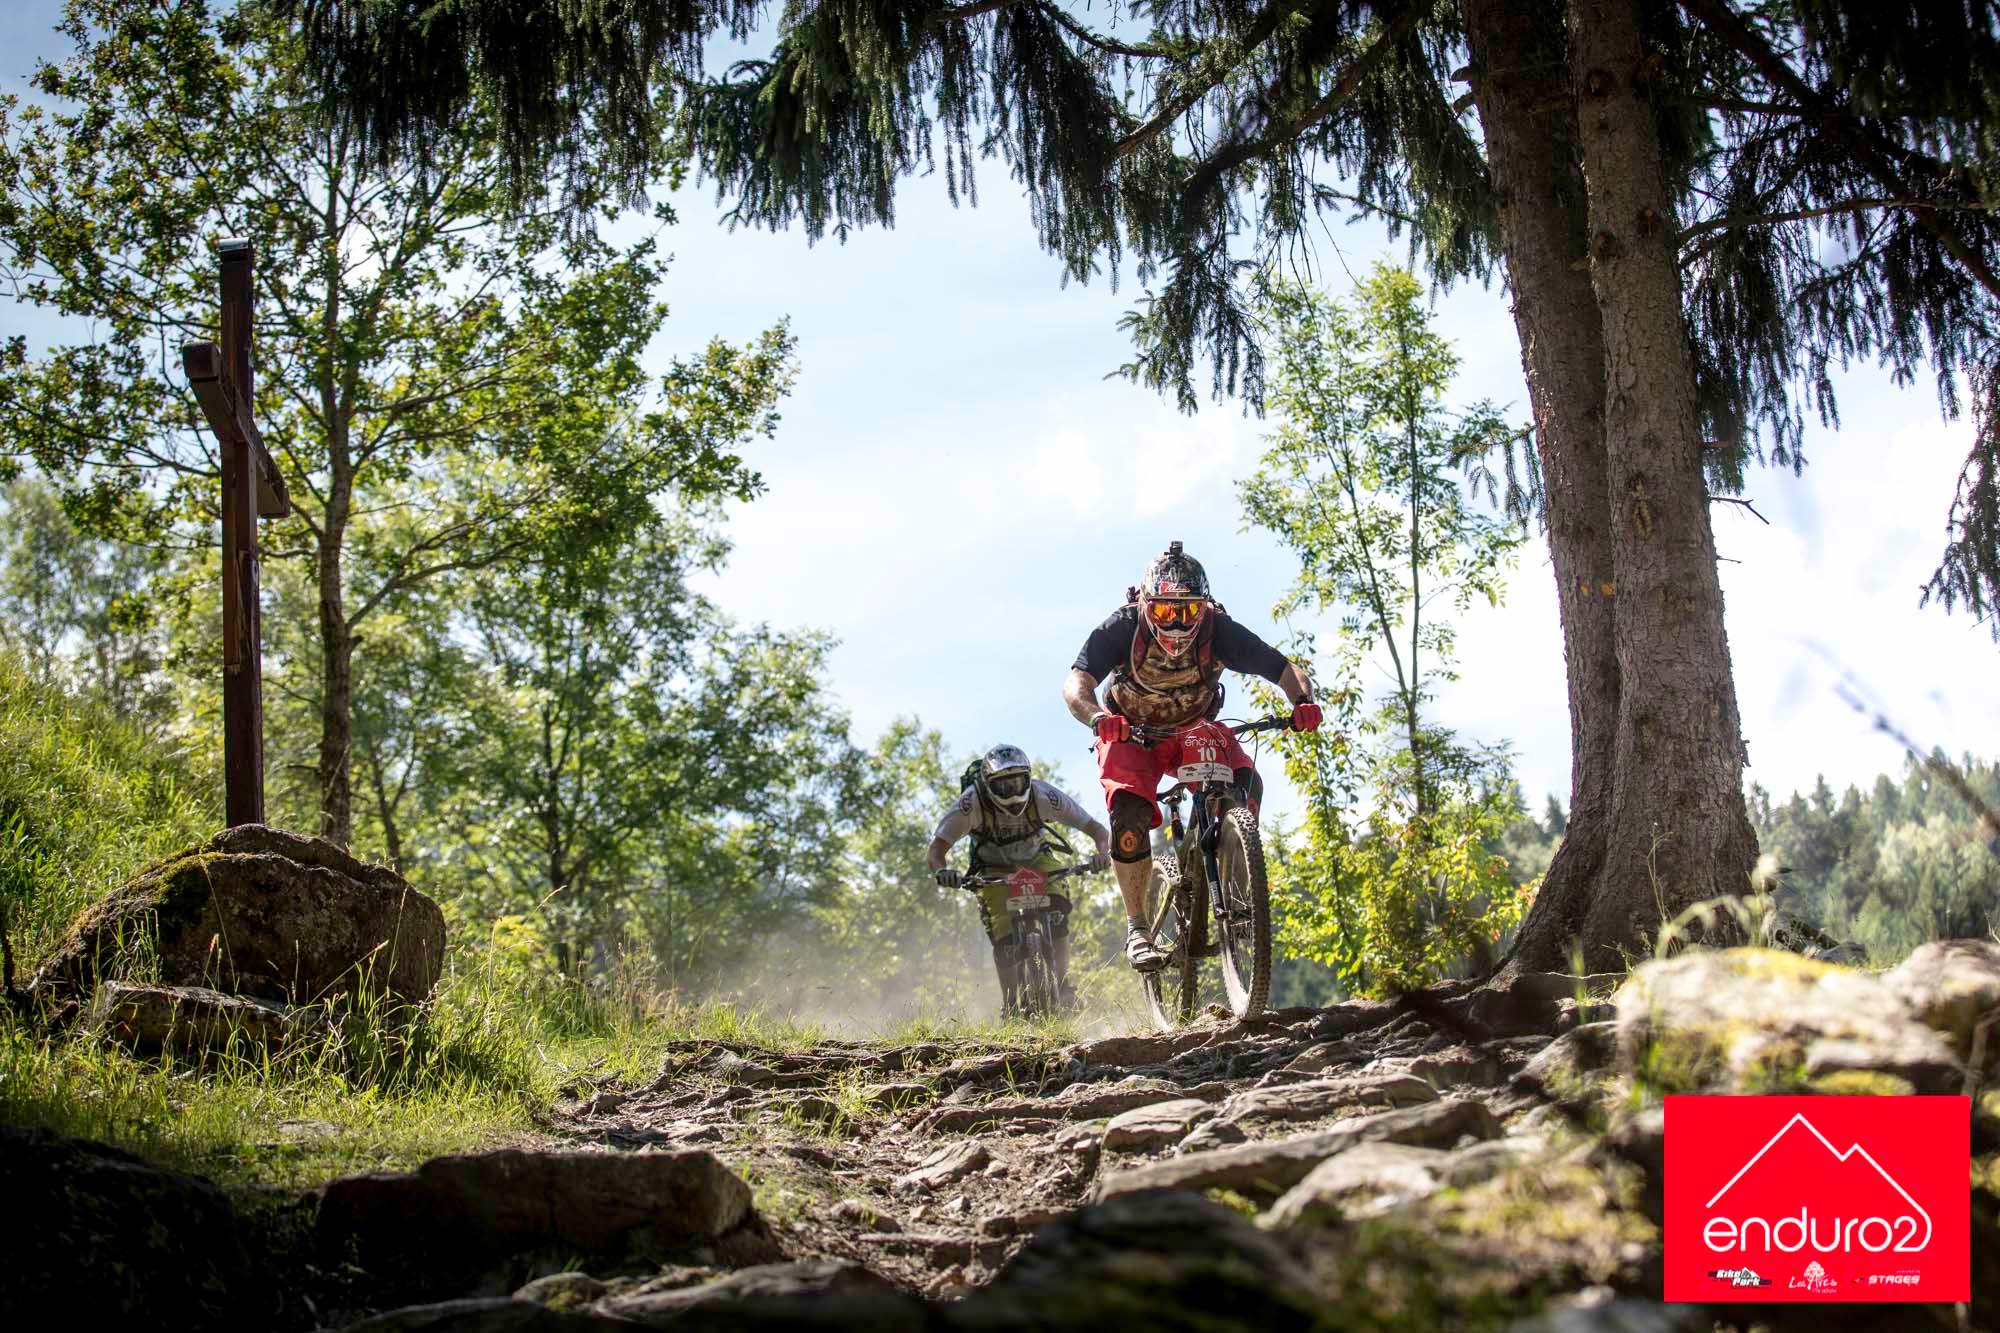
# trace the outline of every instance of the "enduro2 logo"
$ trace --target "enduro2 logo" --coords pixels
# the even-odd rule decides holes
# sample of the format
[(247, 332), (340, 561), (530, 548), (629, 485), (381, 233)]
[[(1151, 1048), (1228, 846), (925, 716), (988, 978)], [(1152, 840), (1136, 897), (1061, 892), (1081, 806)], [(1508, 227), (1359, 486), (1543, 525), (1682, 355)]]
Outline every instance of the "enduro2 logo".
[(1665, 1300), (1672, 1302), (1785, 1301), (1957, 1302), (1969, 1299), (1969, 1099), (1962, 1097), (1669, 1096), (1665, 1100)]

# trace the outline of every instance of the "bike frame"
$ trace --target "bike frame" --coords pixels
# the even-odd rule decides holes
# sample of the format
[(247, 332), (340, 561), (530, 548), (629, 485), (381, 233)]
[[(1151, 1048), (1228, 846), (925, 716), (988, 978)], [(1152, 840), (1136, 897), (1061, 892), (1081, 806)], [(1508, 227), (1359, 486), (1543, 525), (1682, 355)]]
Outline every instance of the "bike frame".
[[(1209, 889), (1209, 907), (1223, 933), (1227, 933), (1233, 913), (1222, 892), (1216, 848), (1221, 821), (1239, 801), (1234, 777), (1227, 781), (1213, 779), (1194, 786), (1181, 780), (1156, 797), (1169, 815), (1170, 836), (1185, 867), (1187, 832), (1182, 820), (1180, 804), (1183, 797), (1193, 797), (1194, 843), (1203, 859), (1202, 866)], [(1131, 726), (1132, 738), (1150, 744), (1183, 738), (1205, 727), (1221, 728), (1237, 736), (1290, 728), (1290, 716), (1282, 715), (1241, 723), (1201, 722), (1172, 727)]]

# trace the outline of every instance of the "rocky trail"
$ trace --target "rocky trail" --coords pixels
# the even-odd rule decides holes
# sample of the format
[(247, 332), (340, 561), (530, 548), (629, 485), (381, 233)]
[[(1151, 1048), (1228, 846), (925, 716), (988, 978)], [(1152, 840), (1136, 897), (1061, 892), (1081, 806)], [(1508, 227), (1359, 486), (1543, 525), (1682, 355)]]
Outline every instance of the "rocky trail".
[[(1646, 964), (1628, 979), (1524, 976), (1505, 989), (1275, 1012), (1245, 1024), (1214, 1019), (1175, 1033), (1111, 1036), (1035, 1053), (945, 1042), (898, 1046), (830, 1042), (795, 1051), (696, 1041), (665, 1049), (657, 1078), (635, 1087), (579, 1080), (536, 1145), (430, 1162), (411, 1174), (350, 1176), (299, 1202), (287, 1259), (258, 1258), (270, 1237), (242, 1234), (240, 1249), (189, 1238), (178, 1297), (191, 1328), (257, 1285), (250, 1272), (286, 1271), (259, 1326), (458, 1331), (635, 1328), (1108, 1329), (1127, 1319), (1155, 1328), (1666, 1330), (1757, 1327), (1982, 1328), (1990, 1307), (1660, 1306), (1662, 1091), (1975, 1092), (1974, 1291), (2000, 1297), (2000, 1211), (1990, 1187), (2000, 1119), (1978, 1080), (1989, 1058), (1985, 1024), (2000, 1007), (2000, 946), (1966, 942), (1928, 948), (1884, 977), (1762, 950), (1692, 955)], [(211, 1187), (183, 1207), (218, 1207)]]

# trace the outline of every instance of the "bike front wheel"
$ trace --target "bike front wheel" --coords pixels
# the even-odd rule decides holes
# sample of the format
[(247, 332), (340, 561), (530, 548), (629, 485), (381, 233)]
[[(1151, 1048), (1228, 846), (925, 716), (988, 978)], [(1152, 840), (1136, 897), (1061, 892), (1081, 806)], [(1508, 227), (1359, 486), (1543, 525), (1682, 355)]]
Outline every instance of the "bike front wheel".
[(1023, 1016), (1032, 1019), (1044, 1018), (1053, 1013), (1057, 1006), (1057, 992), (1050, 937), (1044, 929), (1034, 928), (1024, 932), (1021, 944), (1018, 976), (1020, 1009)]
[(1231, 1011), (1238, 1020), (1257, 1016), (1268, 1002), (1271, 967), (1270, 916), (1266, 867), (1255, 815), (1246, 807), (1236, 806), (1225, 813), (1215, 846), (1219, 883), (1216, 887), (1216, 906), (1224, 988)]
[(1170, 857), (1155, 857), (1148, 889), (1147, 919), (1156, 947), (1167, 959), (1160, 968), (1141, 974), (1142, 987), (1152, 1019), (1161, 1031), (1172, 1031), (1195, 1016), (1199, 981), (1199, 959), (1191, 923), (1199, 922), (1206, 910), (1206, 888), (1197, 875), (1188, 895), (1182, 892), (1184, 882), (1179, 863)]

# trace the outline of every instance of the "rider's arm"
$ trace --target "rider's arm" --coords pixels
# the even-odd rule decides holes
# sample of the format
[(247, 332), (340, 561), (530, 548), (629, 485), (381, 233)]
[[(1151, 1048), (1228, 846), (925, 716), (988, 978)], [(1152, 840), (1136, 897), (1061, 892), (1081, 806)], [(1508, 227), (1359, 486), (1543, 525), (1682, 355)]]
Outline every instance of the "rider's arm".
[(1124, 607), (1113, 613), (1089, 635), (1074, 661), (1063, 690), (1064, 701), (1071, 715), (1086, 726), (1093, 726), (1097, 717), (1108, 712), (1097, 700), (1096, 691), (1099, 685), (1128, 655), (1137, 623), (1137, 611), (1130, 607)]
[(1294, 705), (1312, 700), (1312, 689), (1310, 680), (1296, 664), (1288, 662), (1277, 683)]
[(1228, 669), (1259, 676), (1277, 685), (1294, 705), (1310, 701), (1312, 697), (1311, 681), (1298, 666), (1241, 624), (1225, 616), (1216, 625), (1214, 645), (1218, 660)]
[(1096, 718), (1107, 711), (1099, 703), (1096, 696), (1097, 678), (1085, 670), (1072, 668), (1063, 690), (1064, 701), (1073, 717), (1086, 726), (1093, 725)]
[(972, 832), (976, 819), (976, 803), (971, 792), (963, 792), (937, 824), (926, 854), (927, 867), (933, 871), (945, 868), (950, 848), (957, 842)]

